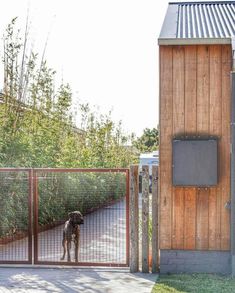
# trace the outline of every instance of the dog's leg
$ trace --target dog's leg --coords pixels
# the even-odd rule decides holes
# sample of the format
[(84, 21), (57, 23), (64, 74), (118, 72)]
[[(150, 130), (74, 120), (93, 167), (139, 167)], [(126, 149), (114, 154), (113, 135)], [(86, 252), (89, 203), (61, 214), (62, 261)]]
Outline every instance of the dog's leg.
[(71, 260), (70, 254), (71, 244), (72, 239), (71, 238), (67, 240), (67, 259), (69, 263)]
[(63, 257), (62, 255), (61, 260), (64, 260), (66, 253), (66, 245), (67, 245), (65, 237), (65, 233), (63, 231), (63, 238), (62, 242), (63, 250)]
[(80, 230), (78, 226), (76, 233), (75, 240), (75, 262), (78, 262), (79, 245), (80, 243)]
[(78, 240), (77, 239), (73, 242), (75, 242), (75, 262), (78, 262), (78, 252), (79, 246), (78, 248), (79, 243), (78, 245)]

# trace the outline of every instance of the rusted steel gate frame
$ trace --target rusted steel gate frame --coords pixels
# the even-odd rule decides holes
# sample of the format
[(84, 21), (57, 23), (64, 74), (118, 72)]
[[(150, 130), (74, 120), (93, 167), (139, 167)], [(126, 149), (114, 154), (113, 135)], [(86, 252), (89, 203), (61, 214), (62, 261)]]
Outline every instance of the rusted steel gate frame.
[[(129, 169), (118, 168), (112, 169), (101, 169), (95, 168), (97, 169), (77, 168), (70, 169), (62, 168), (34, 168), (33, 171), (33, 199), (34, 205), (33, 203), (34, 215), (34, 228), (33, 226), (34, 234), (34, 264), (47, 265), (57, 265), (88, 266), (123, 267), (129, 267)], [(114, 263), (104, 263), (96, 262), (98, 263), (86, 262), (80, 262), (76, 263), (72, 262), (65, 262), (57, 261), (59, 262), (51, 261), (40, 261), (38, 258), (38, 235), (39, 231), (38, 226), (38, 201), (39, 197), (38, 192), (38, 180), (37, 173), (40, 172), (47, 172), (70, 173), (117, 173), (121, 172), (126, 174), (126, 264)]]
[[(33, 171), (33, 199), (34, 203), (33, 207), (34, 211), (34, 228), (33, 226), (34, 234), (34, 264), (47, 265), (57, 265), (88, 266), (123, 267), (129, 267), (129, 169), (118, 168), (112, 169), (100, 169), (96, 168), (96, 169), (75, 168), (71, 169), (61, 168), (34, 168)], [(48, 172), (71, 173), (117, 173), (119, 172), (126, 173), (126, 264), (114, 263), (104, 263), (80, 262), (76, 263), (72, 262), (65, 262), (57, 261), (59, 262), (51, 261), (40, 261), (38, 258), (38, 235), (39, 231), (38, 226), (38, 201), (39, 197), (38, 192), (38, 180), (37, 173), (40, 172)]]
[[(102, 168), (104, 169), (72, 168), (71, 169), (65, 168), (0, 168), (0, 172), (20, 172), (20, 171), (28, 173), (28, 261), (0, 261), (0, 264), (29, 264), (52, 265), (58, 265), (81, 266), (93, 266), (116, 267), (129, 267), (129, 262), (130, 256), (129, 251), (130, 247), (129, 224), (129, 169), (125, 168), (114, 168), (110, 169)], [(86, 173), (84, 172), (90, 173), (94, 172), (98, 173), (117, 173), (121, 172), (126, 174), (126, 263), (103, 263), (81, 262), (76, 263), (72, 262), (68, 262), (38, 261), (38, 235), (39, 231), (38, 226), (38, 181), (37, 172), (49, 172), (72, 173)], [(33, 235), (34, 237), (34, 241), (32, 241)]]
[(0, 260), (0, 264), (32, 264), (33, 259), (32, 252), (33, 251), (32, 248), (32, 200), (33, 196), (32, 195), (33, 177), (33, 173), (32, 169), (28, 168), (0, 168), (0, 172), (24, 172), (28, 174), (28, 236), (28, 260), (24, 261), (4, 260)]

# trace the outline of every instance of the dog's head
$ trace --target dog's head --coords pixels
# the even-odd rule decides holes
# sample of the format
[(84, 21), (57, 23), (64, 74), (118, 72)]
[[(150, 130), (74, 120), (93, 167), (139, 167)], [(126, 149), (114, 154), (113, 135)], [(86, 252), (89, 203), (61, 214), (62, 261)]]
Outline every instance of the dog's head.
[(68, 214), (71, 222), (72, 222), (73, 225), (80, 225), (84, 223), (83, 215), (82, 215), (80, 211), (74, 211), (72, 212), (71, 212)]

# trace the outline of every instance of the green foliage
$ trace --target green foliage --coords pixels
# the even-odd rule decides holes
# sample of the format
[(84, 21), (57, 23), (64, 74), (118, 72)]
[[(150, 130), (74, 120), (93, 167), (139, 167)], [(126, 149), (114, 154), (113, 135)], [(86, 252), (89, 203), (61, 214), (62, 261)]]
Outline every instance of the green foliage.
[[(55, 85), (55, 71), (49, 67), (43, 56), (39, 61), (39, 54), (28, 50), (27, 29), (23, 40), (20, 36), (20, 31), (16, 30), (16, 18), (8, 25), (4, 38), (4, 55), (2, 60), (4, 67), (4, 88), (1, 96), (2, 100), (0, 104), (0, 166), (15, 167), (104, 167), (126, 167), (137, 159), (130, 149), (125, 146), (130, 139), (123, 134), (121, 123), (117, 125), (111, 120), (111, 114), (101, 115), (92, 110), (88, 104), (80, 104), (77, 116), (73, 117), (73, 100), (72, 91), (69, 84), (61, 83), (57, 89)], [(80, 121), (80, 125), (75, 125), (74, 121)]]
[(193, 274), (189, 275), (185, 274), (179, 274), (175, 275), (162, 275), (157, 282), (152, 291), (152, 293), (159, 292), (172, 292), (176, 293), (181, 292), (204, 293), (211, 293), (220, 292), (227, 293), (234, 292), (235, 284), (235, 279), (228, 277), (221, 276), (209, 274)]
[[(39, 204), (38, 208), (39, 214), (39, 225), (44, 225), (67, 219), (68, 213), (74, 210), (80, 210), (84, 215), (95, 210), (111, 204), (116, 201), (125, 197), (126, 187), (126, 178), (124, 173), (118, 173), (102, 172), (96, 173), (92, 172), (78, 173), (50, 173), (40, 172), (38, 175), (38, 186)], [(29, 210), (28, 201), (28, 194), (29, 190), (27, 172), (19, 171), (21, 172), (0, 172), (0, 180), (1, 184), (0, 195), (1, 208), (0, 219), (0, 237), (4, 236), (15, 237), (13, 236), (23, 232), (27, 233), (28, 225), (28, 214)]]
[(124, 197), (126, 189), (125, 176), (124, 174), (114, 173), (61, 173), (55, 174), (54, 172), (40, 176), (39, 187), (39, 224), (42, 225), (65, 219), (67, 218), (69, 212), (75, 210), (79, 210), (84, 214), (102, 207), (118, 200)]
[(5, 172), (0, 174), (0, 180), (1, 184), (0, 193), (1, 211), (0, 216), (0, 236), (9, 236), (13, 235), (19, 231), (23, 232), (27, 231), (28, 227), (28, 187), (27, 174), (22, 172)]
[(157, 149), (159, 145), (159, 133), (158, 129), (154, 128), (153, 129), (145, 128), (143, 133), (142, 136), (141, 136), (135, 140), (134, 140), (133, 144), (137, 149), (140, 153), (145, 152), (149, 152), (153, 151)]
[[(73, 117), (72, 103), (73, 99), (72, 91), (69, 84), (62, 83), (56, 89), (55, 84), (55, 71), (49, 67), (43, 55), (40, 61), (38, 54), (28, 49), (28, 37), (27, 25), (24, 39), (20, 35), (20, 31), (16, 29), (16, 17), (7, 27), (3, 40), (3, 56), (2, 60), (4, 71), (3, 89), (0, 98), (0, 167), (34, 167), (99, 168), (126, 167), (137, 159), (130, 149), (125, 146), (130, 138), (123, 134), (121, 123), (117, 125), (111, 120), (111, 114), (101, 115), (92, 110), (88, 104), (80, 104), (77, 117)], [(52, 175), (49, 181), (46, 176), (39, 184), (40, 199), (39, 204), (39, 223), (43, 225), (57, 220), (66, 218), (68, 211), (74, 210), (74, 203), (79, 201), (79, 208), (84, 212), (102, 206), (106, 203), (124, 196), (125, 184), (119, 174), (111, 174), (95, 176), (89, 173), (81, 177), (78, 175), (69, 179)], [(0, 219), (0, 236), (12, 235), (18, 231), (23, 231), (27, 229), (28, 221), (28, 205), (27, 201), (28, 191), (28, 183), (25, 179), (23, 173), (13, 173), (8, 176), (4, 173), (0, 179), (0, 196), (1, 208)], [(80, 120), (80, 126), (74, 125), (76, 120)]]
[(119, 167), (128, 167), (131, 163), (136, 161), (136, 156), (126, 145), (128, 138), (122, 134), (122, 126), (120, 122), (117, 126), (111, 119), (111, 115), (101, 115), (97, 116), (94, 112), (93, 113), (88, 105), (81, 105), (81, 110), (83, 111), (81, 127), (85, 134), (84, 137), (84, 143), (80, 151), (80, 164), (85, 167), (100, 167), (104, 168)]

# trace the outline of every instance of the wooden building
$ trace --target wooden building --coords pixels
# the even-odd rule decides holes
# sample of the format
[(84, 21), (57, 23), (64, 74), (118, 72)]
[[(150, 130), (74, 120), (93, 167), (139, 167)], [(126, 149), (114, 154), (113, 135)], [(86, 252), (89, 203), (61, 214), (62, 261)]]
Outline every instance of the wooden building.
[[(171, 272), (206, 272), (229, 273), (234, 270), (232, 263), (234, 263), (231, 248), (231, 240), (235, 234), (231, 212), (235, 213), (234, 202), (231, 203), (231, 176), (233, 167), (231, 163), (231, 109), (232, 101), (231, 80), (233, 44), (233, 37), (235, 33), (235, 1), (218, 1), (216, 2), (185, 2), (169, 3), (168, 8), (159, 38), (160, 80), (160, 171), (159, 180), (160, 202), (159, 218), (160, 260), (160, 269), (162, 273)], [(217, 182), (211, 185), (189, 184), (173, 184), (174, 169), (173, 162), (173, 150), (174, 140), (191, 141), (209, 140), (216, 139), (217, 143)]]

